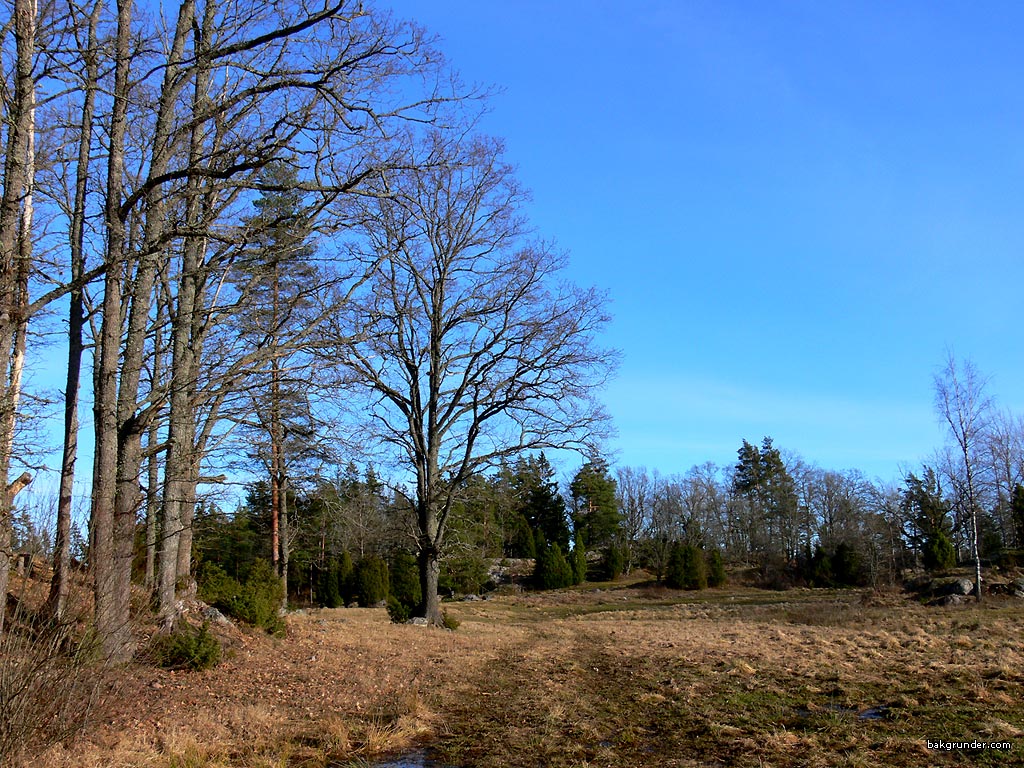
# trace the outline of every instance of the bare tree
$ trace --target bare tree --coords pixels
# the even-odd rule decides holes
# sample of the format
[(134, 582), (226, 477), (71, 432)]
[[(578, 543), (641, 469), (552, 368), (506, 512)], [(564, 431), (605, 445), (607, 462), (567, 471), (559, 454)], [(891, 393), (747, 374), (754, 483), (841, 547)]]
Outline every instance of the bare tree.
[(972, 553), (975, 564), (975, 597), (980, 602), (982, 594), (982, 582), (978, 527), (979, 504), (981, 491), (979, 473), (981, 462), (981, 452), (985, 445), (991, 416), (992, 402), (985, 392), (986, 382), (970, 360), (958, 362), (950, 352), (942, 371), (934, 376), (935, 408), (940, 418), (948, 426), (959, 463), (959, 472), (950, 473), (957, 482), (959, 494), (969, 522)]
[(1017, 536), (1012, 513), (1012, 500), (1015, 488), (1024, 482), (1024, 419), (1017, 415), (1004, 411), (993, 412), (986, 443), (987, 463), (995, 495), (995, 515), (1003, 545), (1008, 548), (1022, 548), (1024, 544)]
[[(74, 189), (64, 212), (67, 221), (71, 279), (75, 286), (70, 293), (68, 317), (68, 358), (64, 397), (64, 430), (52, 579), (46, 610), (56, 621), (61, 621), (65, 611), (70, 582), (71, 534), (73, 491), (78, 452), (79, 396), (86, 318), (83, 280), (86, 266), (86, 251), (85, 240), (88, 182), (93, 141), (97, 91), (99, 84), (99, 44), (98, 37), (99, 17), (103, 7), (102, 0), (94, 3), (84, 30), (85, 40), (78, 41), (83, 68), (78, 86), (82, 98), (78, 122), (70, 132), (76, 133), (74, 161)], [(65, 166), (60, 171), (72, 175)]]
[(516, 182), (496, 140), (431, 131), (408, 164), (409, 169), (381, 175), (377, 197), (364, 199), (359, 215), (361, 240), (353, 254), (373, 265), (372, 278), (364, 292), (342, 313), (331, 358), (363, 395), (364, 427), (404, 463), (414, 482), (423, 615), (433, 624), (442, 621), (437, 590), (442, 549), (455, 495), (468, 478), (525, 449), (575, 448), (589, 453), (606, 430), (606, 417), (594, 397), (610, 370), (614, 355), (598, 347), (596, 338), (606, 321), (603, 296), (558, 280), (565, 259), (544, 243), (531, 240), (520, 213), (526, 195)]
[(616, 470), (616, 486), (618, 506), (620, 511), (622, 534), (626, 543), (626, 557), (625, 572), (629, 573), (632, 569), (637, 555), (637, 546), (642, 532), (648, 527), (652, 514), (657, 478), (650, 475), (645, 467), (621, 467)]
[[(14, 482), (9, 481), (25, 357), (29, 310), (28, 286), (32, 251), (33, 193), (35, 175), (34, 139), (35, 135), (36, 91), (34, 68), (37, 57), (37, 9), (34, 0), (15, 0), (11, 29), (4, 29), (2, 35), (12, 34), (15, 42), (12, 78), (13, 93), (7, 94), (7, 72), (3, 73), (6, 130), (3, 135), (4, 162), (0, 200), (0, 599), (6, 601), (11, 555), (11, 517), (14, 496), (32, 479), (24, 474)], [(0, 610), (0, 632), (3, 628), (4, 618)]]

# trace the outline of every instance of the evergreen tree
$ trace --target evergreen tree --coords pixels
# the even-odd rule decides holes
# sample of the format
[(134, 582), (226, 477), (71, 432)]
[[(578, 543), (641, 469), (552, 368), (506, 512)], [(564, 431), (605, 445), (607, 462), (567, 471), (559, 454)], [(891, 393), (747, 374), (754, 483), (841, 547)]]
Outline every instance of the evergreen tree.
[(687, 544), (682, 547), (684, 588), (691, 590), (700, 590), (707, 588), (707, 575), (704, 554), (702, 550), (693, 544)]
[(950, 504), (944, 498), (937, 474), (929, 467), (925, 467), (921, 478), (910, 472), (905, 480), (906, 486), (900, 504), (901, 510), (910, 522), (912, 543), (921, 550), (923, 565), (928, 570), (941, 570), (955, 566), (956, 559), (950, 536), (953, 527), (950, 518)]
[(922, 554), (923, 565), (927, 571), (937, 571), (946, 570), (956, 566), (956, 557), (954, 548), (947, 534), (940, 530), (929, 536), (925, 543)]
[(389, 592), (389, 577), (387, 563), (377, 555), (370, 555), (363, 558), (357, 563), (354, 574), (356, 591), (356, 599), (361, 607), (370, 607), (387, 600)]
[(708, 554), (708, 587), (717, 587), (724, 586), (727, 580), (727, 576), (721, 552), (717, 547)]
[(604, 567), (606, 578), (611, 581), (618, 579), (622, 574), (625, 562), (625, 558), (621, 546), (616, 542), (612, 542), (606, 549), (604, 557)]
[(558, 489), (557, 483), (554, 479), (554, 470), (542, 452), (536, 456), (529, 456), (519, 459), (514, 465), (510, 482), (510, 489), (516, 500), (516, 511), (524, 518), (531, 529), (541, 532), (547, 542), (559, 544), (563, 551), (567, 549), (570, 541), (570, 536), (565, 503)]
[(738, 461), (735, 466), (732, 488), (734, 496), (744, 501), (746, 509), (745, 530), (749, 551), (760, 558), (763, 567), (773, 560), (794, 561), (800, 553), (799, 509), (795, 483), (771, 438), (765, 436), (760, 449), (745, 440), (738, 452)]
[(683, 551), (683, 544), (677, 541), (672, 543), (666, 569), (664, 583), (669, 587), (673, 589), (682, 589), (685, 585), (685, 557)]
[(537, 559), (534, 574), (534, 581), (538, 589), (548, 590), (565, 588), (573, 584), (573, 572), (560, 547), (556, 542), (542, 548)]
[(1016, 484), (1013, 490), (1011, 500), (1011, 511), (1015, 536), (1015, 541), (1017, 549), (1024, 549), (1024, 487), (1020, 484)]
[(574, 542), (574, 546), (572, 552), (572, 566), (574, 581), (575, 584), (581, 584), (587, 579), (587, 566), (586, 551), (581, 536), (577, 533)]
[(620, 514), (618, 509), (615, 479), (610, 476), (607, 462), (600, 457), (586, 463), (578, 472), (571, 483), (570, 488), (573, 504), (573, 518), (576, 531), (581, 534), (585, 546), (592, 548), (607, 546), (618, 533), (620, 524)]

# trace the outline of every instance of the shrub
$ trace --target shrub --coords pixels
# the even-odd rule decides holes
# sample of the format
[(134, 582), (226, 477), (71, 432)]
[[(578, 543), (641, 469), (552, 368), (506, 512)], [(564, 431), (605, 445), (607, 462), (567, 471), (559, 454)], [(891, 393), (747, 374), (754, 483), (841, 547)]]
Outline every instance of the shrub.
[(388, 597), (387, 604), (388, 615), (393, 623), (401, 624), (405, 623), (412, 617), (415, 606), (404, 602), (392, 595)]
[(855, 549), (844, 541), (837, 545), (832, 557), (832, 565), (833, 577), (836, 584), (846, 586), (856, 586), (862, 582), (860, 558)]
[(348, 551), (343, 551), (338, 559), (337, 570), (337, 576), (340, 594), (343, 604), (348, 605), (354, 601), (356, 593), (354, 575), (355, 570), (352, 558)]
[(624, 566), (624, 555), (622, 549), (619, 545), (612, 543), (606, 550), (604, 555), (603, 564), (606, 578), (610, 581), (614, 581), (621, 576)]
[(454, 631), (460, 626), (460, 621), (449, 615), (447, 611), (442, 611), (442, 626), (447, 629)]
[(154, 662), (159, 666), (171, 669), (186, 669), (198, 671), (210, 668), (219, 663), (221, 656), (221, 647), (219, 641), (208, 632), (208, 625), (204, 623), (201, 628), (195, 629), (187, 624), (169, 634), (162, 634), (154, 637), (150, 649)]
[(439, 589), (456, 594), (478, 594), (489, 579), (486, 563), (479, 555), (471, 553), (449, 558), (444, 561), (439, 579)]
[(272, 634), (282, 634), (286, 628), (279, 614), (283, 601), (283, 585), (270, 563), (258, 559), (254, 564), (244, 585), (229, 576), (216, 565), (207, 566), (199, 590), (200, 597), (232, 617), (263, 629)]
[(815, 549), (814, 553), (808, 565), (808, 582), (811, 587), (828, 587), (833, 585), (833, 567), (832, 558), (818, 545)]
[(22, 765), (21, 759), (71, 738), (86, 725), (99, 691), (108, 681), (106, 673), (95, 663), (100, 650), (93, 634), (81, 639), (75, 631), (75, 622), (33, 626), (19, 605), (7, 618), (6, 630), (0, 636), (0, 765)]
[(331, 558), (322, 569), (320, 575), (320, 582), (318, 592), (318, 604), (323, 607), (332, 608), (341, 607), (344, 603), (341, 590), (341, 584), (339, 576), (339, 561), (335, 558)]
[(389, 568), (390, 595), (405, 604), (413, 606), (418, 605), (421, 600), (421, 588), (418, 564), (414, 555), (406, 550), (398, 550), (392, 556)]
[(716, 548), (711, 551), (708, 555), (708, 587), (717, 587), (724, 586), (727, 580), (727, 576), (721, 551)]
[(572, 569), (562, 553), (561, 549), (556, 542), (541, 549), (536, 560), (534, 574), (534, 584), (539, 589), (557, 589), (569, 586), (573, 583), (573, 574)]
[(947, 535), (943, 531), (938, 531), (928, 538), (925, 543), (922, 554), (924, 567), (929, 571), (937, 571), (949, 569), (956, 565), (956, 557), (954, 548)]
[(390, 565), (390, 594), (387, 600), (387, 609), (392, 621), (396, 623), (403, 623), (409, 620), (413, 614), (414, 609), (420, 604), (422, 592), (419, 577), (418, 565), (415, 557), (406, 550), (398, 550), (393, 554)]
[(676, 589), (685, 589), (694, 590), (706, 588), (708, 583), (703, 551), (692, 544), (677, 542), (673, 545), (669, 558), (665, 582), (667, 586)]
[(531, 559), (536, 557), (537, 552), (534, 535), (526, 518), (521, 514), (516, 516), (508, 545), (508, 553), (510, 557)]
[(356, 600), (361, 607), (371, 607), (387, 600), (389, 589), (389, 579), (387, 563), (377, 555), (370, 555), (361, 559), (355, 567), (355, 582)]
[(704, 553), (701, 549), (694, 545), (690, 544), (684, 546), (684, 589), (699, 590), (707, 588), (708, 584)]
[(573, 583), (578, 584), (583, 583), (587, 577), (587, 567), (586, 552), (580, 534), (577, 532), (574, 542), (571, 559), (573, 575)]

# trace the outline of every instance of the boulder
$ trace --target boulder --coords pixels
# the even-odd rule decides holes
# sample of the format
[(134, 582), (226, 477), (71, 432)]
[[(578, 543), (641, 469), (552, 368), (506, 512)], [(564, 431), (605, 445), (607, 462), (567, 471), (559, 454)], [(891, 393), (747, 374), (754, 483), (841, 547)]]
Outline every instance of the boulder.
[(932, 600), (927, 603), (928, 606), (942, 607), (960, 605), (964, 602), (963, 596), (959, 594), (948, 594)]
[(410, 625), (425, 627), (429, 625), (429, 623), (427, 619), (423, 617), (414, 617), (405, 622)]
[(950, 584), (948, 594), (951, 595), (960, 595), (964, 596), (972, 594), (974, 590), (974, 581), (968, 578), (959, 578)]
[(200, 612), (204, 619), (216, 625), (227, 626), (231, 626), (231, 621), (220, 611), (216, 607), (208, 606)]

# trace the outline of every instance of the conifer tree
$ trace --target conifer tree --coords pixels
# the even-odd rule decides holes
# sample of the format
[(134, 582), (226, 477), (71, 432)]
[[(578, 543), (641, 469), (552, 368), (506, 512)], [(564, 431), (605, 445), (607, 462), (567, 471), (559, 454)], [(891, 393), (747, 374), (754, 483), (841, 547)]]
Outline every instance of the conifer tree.
[(582, 541), (582, 538), (578, 532), (575, 537), (572, 553), (572, 566), (574, 581), (575, 584), (583, 583), (586, 579), (587, 575), (587, 566), (586, 551)]

